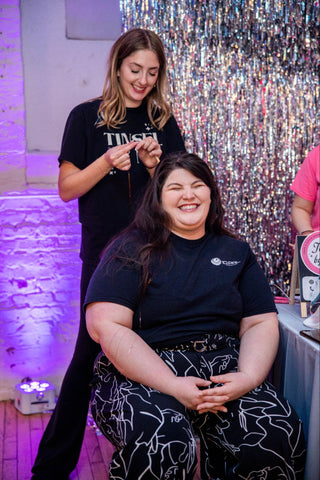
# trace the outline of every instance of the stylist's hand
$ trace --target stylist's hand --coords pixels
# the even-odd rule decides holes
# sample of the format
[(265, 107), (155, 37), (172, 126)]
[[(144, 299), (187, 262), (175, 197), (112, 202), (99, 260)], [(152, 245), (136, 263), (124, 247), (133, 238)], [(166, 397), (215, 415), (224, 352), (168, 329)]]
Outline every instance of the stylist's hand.
[(132, 140), (131, 142), (111, 148), (104, 153), (104, 159), (107, 164), (112, 168), (116, 168), (120, 170), (127, 171), (131, 168), (131, 164), (129, 151), (137, 146), (137, 142)]
[[(172, 394), (175, 398), (187, 408), (190, 409), (197, 410), (199, 405), (203, 404), (207, 395), (207, 388), (211, 383), (211, 381), (191, 376), (186, 377), (176, 377), (174, 391)], [(211, 402), (211, 405), (215, 405), (215, 411), (221, 410), (226, 412), (226, 408), (220, 403), (222, 399), (224, 404), (228, 400), (228, 396), (219, 396), (219, 403), (215, 404)]]
[[(205, 394), (203, 397), (203, 403), (199, 403), (197, 409), (201, 414), (209, 411), (216, 413), (218, 405), (222, 406), (226, 402), (225, 398), (227, 397), (229, 402), (239, 398), (256, 387), (255, 382), (245, 372), (232, 372), (226, 374), (210, 377), (210, 380), (215, 384), (222, 384), (222, 386), (217, 386), (205, 390)], [(223, 410), (227, 412), (227, 409)]]
[(149, 136), (137, 143), (136, 149), (140, 158), (144, 164), (146, 168), (152, 168), (156, 166), (158, 162), (156, 157), (160, 157), (162, 155), (162, 151), (160, 146), (156, 140), (153, 137)]

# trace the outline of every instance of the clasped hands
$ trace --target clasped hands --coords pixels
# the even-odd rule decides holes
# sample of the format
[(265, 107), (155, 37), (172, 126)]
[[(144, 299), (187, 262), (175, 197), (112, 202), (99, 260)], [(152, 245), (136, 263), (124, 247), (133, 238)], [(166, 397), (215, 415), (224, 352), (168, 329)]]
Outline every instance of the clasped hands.
[(210, 380), (206, 380), (191, 376), (187, 377), (176, 377), (176, 384), (174, 388), (173, 396), (185, 406), (186, 408), (196, 410), (200, 413), (213, 412), (211, 413), (224, 412), (228, 412), (227, 408), (225, 404), (240, 397), (257, 386), (251, 378), (244, 372), (233, 372), (222, 375), (211, 376)]
[(104, 159), (109, 166), (120, 170), (127, 171), (131, 168), (130, 151), (135, 148), (141, 160), (148, 169), (155, 167), (158, 163), (157, 158), (161, 156), (162, 152), (161, 148), (157, 141), (152, 137), (150, 136), (138, 142), (133, 140), (126, 144), (113, 147), (106, 151), (104, 155)]

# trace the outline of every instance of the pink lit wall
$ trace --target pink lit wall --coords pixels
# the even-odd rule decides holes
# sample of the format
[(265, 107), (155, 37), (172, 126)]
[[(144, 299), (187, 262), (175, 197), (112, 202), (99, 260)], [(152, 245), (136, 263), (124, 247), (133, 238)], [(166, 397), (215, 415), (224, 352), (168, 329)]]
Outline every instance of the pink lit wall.
[[(14, 398), (14, 386), (27, 376), (35, 380), (45, 379), (54, 384), (58, 394), (63, 377), (72, 355), (79, 322), (79, 290), (81, 262), (79, 258), (80, 236), (77, 201), (66, 204), (61, 201), (57, 189), (58, 166), (57, 157), (66, 118), (72, 107), (101, 93), (105, 76), (107, 58), (113, 42), (107, 20), (116, 24), (115, 15), (120, 23), (119, 2), (99, 0), (98, 14), (89, 0), (81, 2), (81, 7), (73, 0), (40, 1), (36, 0), (3, 0), (0, 5), (0, 270), (0, 400)], [(87, 26), (89, 17), (96, 24), (97, 13), (108, 36), (89, 39), (83, 32), (83, 26)], [(70, 35), (67, 18), (78, 21), (71, 24), (73, 31), (80, 28), (80, 34)], [(118, 36), (118, 30), (113, 29), (113, 35)]]
[(12, 398), (13, 386), (27, 376), (34, 380), (46, 379), (55, 385), (58, 392), (67, 364), (71, 357), (78, 323), (80, 262), (78, 256), (78, 248), (80, 237), (76, 203), (63, 204), (57, 193), (42, 193), (1, 196), (0, 201), (1, 246), (0, 253), (0, 383), (0, 400)]
[(55, 154), (42, 155), (38, 152), (26, 153), (24, 81), (22, 57), (19, 0), (8, 0), (1, 3), (0, 10), (1, 39), (0, 46), (0, 120), (1, 124), (0, 135), (0, 400), (14, 398), (14, 385), (27, 376), (35, 380), (46, 379), (55, 385), (58, 394), (62, 378), (72, 354), (78, 326), (80, 261), (78, 256), (80, 237), (80, 230), (77, 215), (77, 202), (63, 203), (58, 196), (56, 183), (58, 171)]

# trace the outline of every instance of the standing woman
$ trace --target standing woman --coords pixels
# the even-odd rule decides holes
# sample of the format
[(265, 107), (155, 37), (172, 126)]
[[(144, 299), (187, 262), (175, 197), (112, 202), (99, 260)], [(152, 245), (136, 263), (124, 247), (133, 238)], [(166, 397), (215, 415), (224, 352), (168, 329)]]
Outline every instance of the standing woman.
[[(166, 75), (166, 60), (163, 45), (159, 37), (151, 31), (137, 28), (127, 31), (116, 41), (111, 49), (107, 74), (102, 96), (79, 105), (72, 110), (67, 121), (63, 137), (60, 156), (59, 193), (64, 202), (79, 198), (79, 218), (82, 225), (81, 257), (82, 261), (81, 285), (81, 308), (83, 303), (89, 281), (99, 261), (101, 252), (108, 241), (121, 230), (128, 225), (162, 154), (185, 150), (181, 133), (165, 99)], [(87, 416), (94, 359), (101, 347), (88, 336), (84, 315), (81, 309), (80, 327), (73, 357), (64, 378), (56, 407), (42, 438), (33, 469), (33, 480), (67, 479), (77, 463), (83, 439)]]

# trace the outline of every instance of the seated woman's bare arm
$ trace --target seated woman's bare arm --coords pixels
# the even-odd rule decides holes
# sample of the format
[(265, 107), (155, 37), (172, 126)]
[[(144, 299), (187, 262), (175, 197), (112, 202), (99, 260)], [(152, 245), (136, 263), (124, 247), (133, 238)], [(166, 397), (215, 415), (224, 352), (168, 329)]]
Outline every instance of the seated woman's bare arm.
[(279, 327), (277, 314), (274, 312), (243, 318), (240, 325), (240, 349), (238, 367), (238, 371), (244, 373), (250, 377), (252, 381), (252, 387), (254, 388), (262, 383), (269, 373), (277, 353), (279, 341)]
[(86, 311), (87, 330), (94, 341), (98, 342), (109, 359), (121, 373), (132, 380), (155, 389), (163, 393), (173, 396), (188, 408), (195, 409), (202, 400), (204, 391), (197, 388), (210, 385), (210, 381), (194, 377), (177, 377), (174, 373), (151, 347), (132, 330), (133, 311), (128, 308), (117, 304), (106, 302), (96, 302), (88, 305)]
[(222, 406), (224, 402), (223, 397), (227, 395), (230, 401), (239, 398), (262, 383), (268, 375), (274, 361), (278, 348), (279, 337), (278, 320), (276, 313), (271, 312), (244, 318), (243, 318), (240, 325), (240, 347), (237, 371), (225, 374), (210, 377), (213, 383), (222, 385), (208, 390), (204, 403), (197, 408), (202, 413), (208, 411), (217, 411), (212, 405), (216, 406), (220, 402)]

